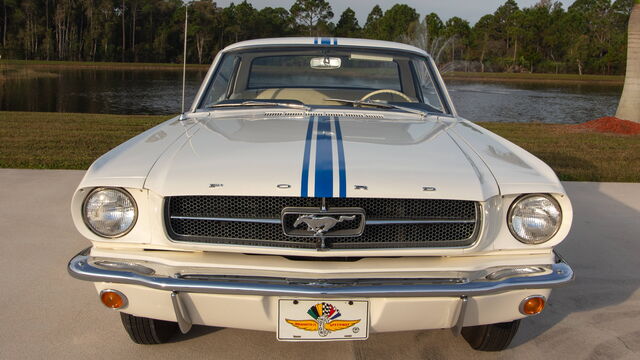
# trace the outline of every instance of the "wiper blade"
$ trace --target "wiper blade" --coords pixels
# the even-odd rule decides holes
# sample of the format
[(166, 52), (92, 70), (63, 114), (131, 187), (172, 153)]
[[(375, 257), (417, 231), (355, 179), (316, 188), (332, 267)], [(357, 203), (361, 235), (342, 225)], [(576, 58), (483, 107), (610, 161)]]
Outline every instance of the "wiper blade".
[(424, 111), (402, 106), (385, 103), (373, 100), (374, 101), (352, 100), (332, 98), (327, 98), (326, 101), (332, 101), (341, 102), (347, 104), (357, 105), (362, 106), (370, 106), (388, 109), (394, 109), (399, 110), (410, 113), (416, 114), (425, 117), (429, 115), (429, 113)]
[(309, 111), (311, 109), (307, 106), (302, 104), (279, 102), (273, 102), (251, 101), (245, 101), (237, 103), (229, 103), (208, 105), (207, 108), (216, 108), (231, 107), (254, 106), (269, 106), (284, 107), (288, 108), (305, 110)]
[(352, 100), (333, 98), (326, 98), (325, 101), (333, 101), (340, 102), (348, 104), (364, 106), (371, 106), (375, 107), (391, 109), (395, 107), (394, 106), (389, 104), (378, 102), (369, 101), (357, 100)]

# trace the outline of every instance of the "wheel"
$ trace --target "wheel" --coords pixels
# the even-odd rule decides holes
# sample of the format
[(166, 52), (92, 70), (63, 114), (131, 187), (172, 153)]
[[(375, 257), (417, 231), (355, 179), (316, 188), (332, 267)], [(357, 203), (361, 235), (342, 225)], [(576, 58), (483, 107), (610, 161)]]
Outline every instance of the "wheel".
[(501, 323), (467, 327), (462, 328), (462, 335), (473, 349), (483, 351), (500, 351), (505, 349), (509, 346), (519, 327), (520, 320), (514, 320), (516, 321)]
[(159, 344), (167, 342), (172, 337), (177, 334), (179, 329), (177, 323), (173, 322), (152, 319), (143, 317), (139, 317), (124, 313), (120, 313), (122, 322), (126, 331), (130, 337), (132, 341), (138, 344)]

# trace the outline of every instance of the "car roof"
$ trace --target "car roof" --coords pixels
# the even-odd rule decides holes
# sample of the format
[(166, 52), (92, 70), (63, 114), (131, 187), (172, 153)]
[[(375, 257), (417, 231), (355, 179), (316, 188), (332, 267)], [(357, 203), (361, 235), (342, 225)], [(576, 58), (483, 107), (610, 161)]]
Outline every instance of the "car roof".
[(416, 53), (425, 56), (429, 56), (429, 54), (423, 50), (413, 46), (401, 43), (386, 41), (352, 38), (330, 37), (284, 37), (282, 38), (268, 38), (243, 41), (228, 46), (222, 51), (227, 52), (243, 48), (260, 47), (276, 47), (281, 46), (312, 45), (325, 46), (348, 47), (363, 47), (406, 51)]

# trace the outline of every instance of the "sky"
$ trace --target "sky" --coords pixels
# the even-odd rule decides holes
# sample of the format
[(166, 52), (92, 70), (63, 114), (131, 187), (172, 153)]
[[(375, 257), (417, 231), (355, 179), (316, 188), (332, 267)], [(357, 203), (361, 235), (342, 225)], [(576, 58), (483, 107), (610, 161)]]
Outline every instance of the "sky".
[[(434, 12), (439, 15), (443, 22), (452, 17), (457, 16), (469, 21), (472, 26), (484, 15), (495, 12), (494, 11), (507, 0), (402, 0), (398, 1), (386, 0), (372, 0), (368, 1), (356, 0), (348, 1), (332, 0), (328, 0), (332, 7), (334, 14), (333, 22), (338, 22), (341, 13), (349, 6), (355, 11), (361, 26), (366, 22), (366, 17), (376, 3), (385, 11), (397, 3), (403, 3), (415, 8), (422, 18), (427, 14)], [(260, 9), (268, 6), (273, 7), (282, 7), (289, 9), (296, 0), (248, 0), (255, 8)], [(538, 0), (515, 0), (521, 8), (533, 6)], [(232, 2), (239, 3), (243, 0), (216, 0), (217, 5), (223, 7), (227, 6)], [(575, 0), (562, 0), (565, 7), (572, 4)]]

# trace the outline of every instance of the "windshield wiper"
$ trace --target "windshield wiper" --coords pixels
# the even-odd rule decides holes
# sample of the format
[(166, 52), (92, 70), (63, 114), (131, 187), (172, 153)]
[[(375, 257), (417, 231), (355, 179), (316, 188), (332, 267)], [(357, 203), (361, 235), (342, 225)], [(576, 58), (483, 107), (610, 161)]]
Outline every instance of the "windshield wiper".
[(254, 106), (269, 106), (284, 107), (288, 108), (304, 110), (309, 111), (310, 109), (308, 106), (301, 104), (281, 102), (274, 102), (252, 101), (245, 101), (237, 103), (228, 103), (208, 105), (207, 108), (214, 108), (231, 107)]
[(429, 112), (419, 110), (407, 107), (385, 103), (379, 101), (371, 100), (367, 101), (359, 100), (352, 100), (333, 98), (327, 98), (326, 101), (332, 101), (341, 102), (347, 104), (362, 106), (369, 106), (387, 109), (394, 109), (399, 110), (410, 113), (416, 114), (425, 117), (429, 115)]

